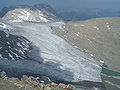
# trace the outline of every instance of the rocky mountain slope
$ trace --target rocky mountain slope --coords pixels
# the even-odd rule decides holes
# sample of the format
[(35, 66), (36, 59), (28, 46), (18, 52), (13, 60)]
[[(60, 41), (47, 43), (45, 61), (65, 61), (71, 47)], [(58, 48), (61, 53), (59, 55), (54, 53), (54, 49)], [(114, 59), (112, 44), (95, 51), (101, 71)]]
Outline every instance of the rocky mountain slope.
[(60, 36), (65, 38), (71, 42), (72, 42), (73, 45), (76, 46), (82, 50), (90, 54), (98, 60), (103, 60), (107, 65), (110, 69), (119, 71), (120, 73), (120, 65), (119, 61), (120, 55), (120, 46), (119, 48), (120, 40), (120, 24), (119, 22), (120, 18), (95, 18), (97, 19), (92, 19), (84, 21), (76, 22), (68, 22), (65, 27), (64, 29), (55, 30), (56, 34), (60, 35)]
[(120, 88), (120, 52), (120, 18), (118, 17), (115, 17), (111, 18), (99, 18), (87, 20), (86, 21), (70, 22), (66, 23), (64, 29), (56, 28), (54, 28), (54, 32), (61, 37), (66, 39), (66, 40), (70, 42), (76, 47), (80, 49), (85, 52), (89, 53), (91, 56), (104, 63), (103, 68), (102, 75), (102, 79), (106, 86), (107, 90), (119, 90)]
[(60, 19), (56, 14), (54, 10), (48, 5), (42, 4), (36, 4), (38, 5), (30, 6), (26, 5), (16, 6), (4, 7), (0, 13), (0, 17), (5, 20), (9, 20), (20, 21), (26, 21), (41, 22), (46, 22), (55, 21), (59, 21)]
[[(46, 84), (42, 83), (45, 81), (41, 81), (41, 82), (40, 84), (40, 80), (36, 78), (31, 76), (29, 77), (28, 77), (25, 75), (23, 75), (23, 76), (20, 81), (18, 78), (12, 77), (13, 78), (6, 77), (8, 76), (4, 73), (6, 72), (1, 72), (0, 75), (0, 89), (3, 90), (34, 90), (32, 89), (37, 90), (75, 90), (75, 87), (73, 85), (69, 85), (61, 84), (63, 83), (58, 84), (51, 82), (53, 83)], [(94, 90), (94, 88), (92, 89)]]
[(9, 34), (5, 33), (4, 31), (0, 31), (0, 57), (6, 59), (12, 60), (19, 59), (17, 60), (22, 59), (30, 59), (27, 54), (28, 54), (29, 51), (30, 53), (30, 44), (29, 40), (25, 39), (27, 38), (22, 37)]

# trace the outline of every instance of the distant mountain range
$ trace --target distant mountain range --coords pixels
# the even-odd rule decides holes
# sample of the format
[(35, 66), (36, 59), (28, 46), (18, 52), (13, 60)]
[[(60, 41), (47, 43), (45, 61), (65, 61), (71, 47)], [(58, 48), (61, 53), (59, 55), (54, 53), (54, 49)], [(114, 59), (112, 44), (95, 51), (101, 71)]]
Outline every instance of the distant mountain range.
[(72, 21), (70, 20), (74, 21), (85, 20), (92, 18), (107, 17), (120, 17), (120, 11), (113, 11), (109, 9), (95, 9), (97, 8), (89, 9), (80, 9), (80, 10), (68, 8), (69, 9), (58, 9), (54, 10), (50, 5), (41, 4), (37, 4), (33, 6), (25, 5), (13, 6), (5, 7), (1, 10), (0, 15), (0, 17), (6, 20), (10, 20), (25, 21), (42, 22), (58, 21), (62, 19), (66, 21)]
[(102, 9), (104, 10), (100, 9), (95, 9), (97, 8), (93, 9), (95, 8), (91, 9), (80, 9), (80, 10), (68, 8), (69, 9), (57, 9), (56, 11), (58, 15), (66, 21), (72, 21), (70, 20), (75, 21), (85, 20), (93, 18), (106, 17), (120, 17), (120, 11), (113, 11), (109, 9), (108, 10)]

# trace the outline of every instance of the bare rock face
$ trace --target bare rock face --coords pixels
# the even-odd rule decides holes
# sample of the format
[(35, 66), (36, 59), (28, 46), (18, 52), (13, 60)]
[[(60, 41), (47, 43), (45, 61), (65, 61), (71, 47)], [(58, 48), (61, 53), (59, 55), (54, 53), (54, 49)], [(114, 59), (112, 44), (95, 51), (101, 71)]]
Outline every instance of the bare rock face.
[(57, 21), (61, 20), (59, 18), (53, 9), (48, 5), (40, 4), (36, 4), (38, 5), (30, 6), (25, 5), (17, 6), (12, 6), (3, 8), (1, 12), (0, 13), (0, 17), (5, 20), (20, 21), (26, 21), (41, 22), (46, 22)]
[(5, 33), (4, 31), (0, 31), (0, 58), (5, 59), (12, 60), (16, 60), (14, 59), (18, 60), (22, 59), (20, 60), (25, 59), (30, 59), (27, 54), (28, 54), (29, 51), (30, 53), (31, 46), (30, 45), (30, 41), (25, 38), (21, 36), (17, 36), (10, 34)]

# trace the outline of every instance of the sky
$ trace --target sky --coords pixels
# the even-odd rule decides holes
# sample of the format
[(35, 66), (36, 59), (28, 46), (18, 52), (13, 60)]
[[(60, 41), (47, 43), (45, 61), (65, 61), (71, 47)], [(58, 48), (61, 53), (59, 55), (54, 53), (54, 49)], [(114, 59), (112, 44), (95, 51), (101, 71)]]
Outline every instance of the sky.
[(68, 8), (79, 9), (92, 8), (107, 9), (116, 10), (120, 10), (120, 0), (0, 0), (0, 8), (1, 10), (4, 6), (17, 5), (24, 5), (22, 4), (27, 5), (25, 4), (30, 5), (41, 3), (47, 4), (51, 5), (54, 9), (62, 9), (66, 8), (64, 9)]

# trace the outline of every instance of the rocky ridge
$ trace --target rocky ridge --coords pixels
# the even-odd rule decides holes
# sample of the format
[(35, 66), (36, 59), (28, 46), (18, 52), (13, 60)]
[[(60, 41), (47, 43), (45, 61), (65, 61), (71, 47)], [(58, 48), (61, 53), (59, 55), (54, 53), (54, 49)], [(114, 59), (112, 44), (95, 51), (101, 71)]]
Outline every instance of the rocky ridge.
[(37, 90), (104, 90), (96, 87), (87, 88), (85, 87), (80, 86), (82, 87), (76, 87), (70, 84), (67, 84), (59, 83), (60, 84), (52, 82), (48, 84), (45, 84), (43, 80), (44, 80), (44, 78), (41, 82), (37, 76), (37, 78), (30, 76), (29, 77), (25, 75), (22, 75), (24, 76), (20, 79), (13, 77), (8, 77), (5, 72), (0, 72), (0, 88), (3, 90), (14, 90), (12, 89), (17, 90), (34, 90), (32, 89)]
[(5, 72), (1, 72), (0, 77), (0, 86), (1, 90), (14, 90), (12, 89), (17, 90), (34, 90), (32, 89), (37, 90), (75, 90), (75, 87), (73, 85), (69, 85), (61, 84), (63, 83), (58, 84), (51, 82), (53, 83), (49, 84), (40, 83), (38, 79), (37, 81), (37, 78), (31, 77), (33, 76), (28, 77), (25, 75), (24, 74), (20, 81), (18, 78), (12, 77), (10, 78), (6, 76)]
[(16, 6), (4, 7), (0, 13), (0, 17), (5, 20), (20, 21), (26, 21), (41, 22), (47, 22), (60, 21), (60, 19), (57, 15), (55, 11), (51, 8), (51, 6), (43, 4), (39, 4), (32, 6), (24, 5)]

